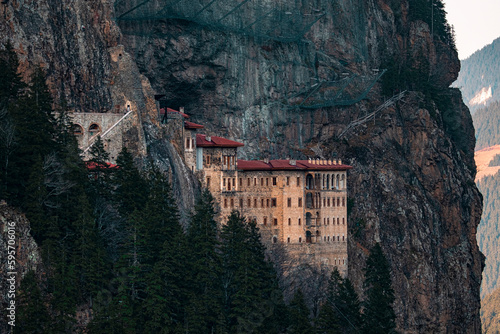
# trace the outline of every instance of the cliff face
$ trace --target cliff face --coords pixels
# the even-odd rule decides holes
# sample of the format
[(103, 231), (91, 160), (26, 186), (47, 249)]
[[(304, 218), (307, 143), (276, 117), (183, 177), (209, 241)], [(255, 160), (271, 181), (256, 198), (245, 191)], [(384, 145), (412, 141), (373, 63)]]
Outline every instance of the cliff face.
[[(21, 214), (9, 206), (1, 200), (0, 205), (0, 276), (4, 282), (0, 288), (0, 306), (4, 311), (9, 305), (10, 299), (8, 296), (10, 285), (4, 280), (13, 275), (7, 272), (14, 272), (16, 291), (19, 291), (20, 284), (23, 277), (32, 269), (38, 277), (45, 278), (45, 274), (38, 246), (30, 234), (30, 225), (28, 220)], [(7, 324), (8, 318), (3, 318), (0, 322), (0, 330), (6, 334), (10, 329)], [(9, 246), (14, 247), (16, 264), (14, 268), (10, 268), (10, 260), (8, 256), (12, 250)], [(9, 314), (2, 312), (2, 316)], [(18, 304), (20, 300), (15, 300)]]
[[(316, 156), (330, 158), (336, 153), (354, 167), (348, 177), (349, 197), (355, 202), (349, 221), (349, 275), (359, 289), (362, 284), (362, 273), (367, 249), (379, 240), (389, 259), (393, 273), (398, 329), (407, 333), (433, 332), (480, 333), (479, 290), (483, 260), (477, 246), (475, 236), (481, 213), (481, 197), (474, 184), (475, 167), (473, 159), (474, 135), (469, 113), (457, 91), (446, 88), (455, 80), (460, 66), (456, 52), (445, 43), (432, 38), (429, 27), (421, 21), (409, 21), (409, 1), (285, 1), (292, 7), (286, 11), (312, 15), (318, 11), (322, 15), (300, 41), (284, 42), (270, 35), (257, 37), (236, 32), (232, 21), (214, 29), (202, 21), (182, 17), (182, 7), (177, 9), (177, 19), (154, 21), (119, 21), (123, 36), (112, 22), (113, 10), (111, 2), (97, 1), (71, 1), (60, 8), (50, 8), (46, 1), (11, 1), (2, 8), (10, 25), (2, 25), (2, 35), (11, 37), (25, 64), (46, 63), (55, 94), (63, 94), (74, 108), (108, 108), (131, 101), (141, 113), (137, 116), (149, 155), (165, 167), (174, 170), (174, 184), (182, 206), (189, 208), (194, 190), (193, 182), (170, 146), (161, 144), (164, 136), (155, 124), (151, 92), (165, 94), (171, 107), (184, 106), (194, 121), (204, 124), (208, 133), (226, 136), (245, 143), (241, 158), (272, 158)], [(384, 102), (379, 84), (370, 89), (378, 68), (385, 66), (388, 59), (400, 59), (408, 68), (425, 69), (426, 79), (447, 98), (447, 103), (437, 105), (419, 92), (410, 92), (397, 102), (384, 108), (373, 118), (339, 137), (347, 125), (375, 110)], [(137, 5), (134, 1), (124, 0), (115, 8), (123, 13)], [(219, 4), (211, 13), (220, 17), (232, 9)], [(131, 59), (130, 66), (120, 66), (120, 54)], [(251, 9), (241, 6), (242, 14), (254, 15)], [(323, 108), (306, 108), (319, 103)], [(343, 103), (360, 99), (357, 104)]]

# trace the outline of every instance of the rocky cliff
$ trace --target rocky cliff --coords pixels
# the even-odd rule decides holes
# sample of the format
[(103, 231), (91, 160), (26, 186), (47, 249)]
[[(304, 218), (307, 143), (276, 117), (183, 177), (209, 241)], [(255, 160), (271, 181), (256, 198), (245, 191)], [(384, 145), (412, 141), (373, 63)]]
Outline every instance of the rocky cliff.
[[(140, 7), (142, 17), (132, 15), (137, 2), (124, 0), (113, 3), (102, 0), (65, 2), (56, 8), (47, 1), (15, 1), (2, 4), (2, 37), (11, 39), (22, 58), (24, 70), (39, 62), (47, 69), (55, 96), (65, 97), (74, 110), (106, 109), (132, 100), (138, 111), (138, 126), (149, 155), (174, 172), (174, 182), (180, 204), (188, 208), (194, 191), (192, 179), (182, 167), (169, 145), (162, 145), (163, 136), (156, 126), (155, 113), (150, 93), (165, 94), (170, 107), (184, 106), (195, 122), (203, 123), (208, 133), (227, 136), (245, 143), (241, 158), (272, 158), (316, 156), (327, 158), (337, 154), (355, 167), (348, 176), (349, 195), (354, 205), (350, 216), (349, 275), (359, 289), (362, 283), (362, 269), (368, 248), (376, 241), (381, 242), (391, 264), (395, 292), (398, 330), (408, 333), (434, 332), (480, 333), (479, 290), (483, 260), (477, 246), (475, 235), (481, 212), (481, 197), (474, 184), (475, 167), (473, 159), (474, 135), (471, 119), (458, 91), (446, 88), (456, 79), (460, 65), (456, 53), (448, 43), (434, 36), (426, 23), (411, 18), (409, 1), (370, 1), (282, 1), (273, 3), (280, 7), (258, 14), (257, 8), (242, 4), (238, 7), (222, 1), (205, 13), (199, 10), (188, 16), (184, 1), (175, 1), (175, 6), (148, 10), (147, 3)], [(409, 68), (419, 73), (444, 100), (421, 92), (419, 86), (407, 85), (413, 91), (379, 109), (385, 100), (377, 73), (392, 61), (400, 65), (399, 73)], [(302, 24), (303, 37), (266, 27), (266, 20), (278, 20), (282, 12), (293, 17), (281, 22), (295, 26)], [(130, 57), (130, 66), (119, 67), (120, 57)], [(111, 19), (122, 15), (118, 27)], [(309, 22), (299, 21), (299, 17), (310, 17)], [(158, 13), (168, 13), (158, 21)], [(240, 21), (251, 16), (252, 22)], [(117, 76), (128, 80), (114, 80)]]

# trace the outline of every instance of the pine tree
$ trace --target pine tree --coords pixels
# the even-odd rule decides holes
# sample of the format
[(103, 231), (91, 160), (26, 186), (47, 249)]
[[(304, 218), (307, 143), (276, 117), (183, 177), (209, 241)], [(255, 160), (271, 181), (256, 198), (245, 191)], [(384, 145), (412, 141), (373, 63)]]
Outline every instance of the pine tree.
[(370, 250), (370, 254), (366, 262), (365, 273), (365, 279), (364, 283), (366, 298), (364, 303), (363, 324), (364, 330), (371, 333), (395, 333), (395, 320), (396, 317), (392, 306), (395, 299), (393, 290), (391, 286), (391, 274), (389, 264), (385, 256), (379, 243), (378, 243)]
[[(16, 154), (11, 157), (5, 186), (8, 197), (12, 204), (25, 209), (27, 190), (29, 180), (29, 176), (37, 159), (41, 157), (42, 161), (52, 152), (56, 150), (57, 145), (54, 139), (55, 135), (55, 122), (52, 107), (52, 101), (51, 96), (45, 81), (45, 73), (39, 68), (37, 68), (31, 78), (31, 83), (26, 94), (20, 97), (17, 102), (9, 111), (10, 116), (15, 127), (17, 147)], [(29, 219), (31, 214), (27, 209), (26, 213)]]
[[(331, 275), (328, 286), (327, 299), (322, 308), (323, 309), (323, 313), (321, 321), (324, 323), (329, 323), (332, 327), (336, 327), (341, 333), (357, 333), (361, 328), (360, 302), (352, 284), (348, 278), (342, 278), (337, 268), (334, 268)], [(330, 319), (325, 319), (326, 315), (330, 313), (333, 310), (334, 317)]]
[(310, 311), (307, 306), (305, 302), (304, 297), (300, 289), (296, 291), (296, 292), (289, 306), (290, 326), (287, 331), (292, 334), (311, 334), (314, 332), (310, 320)]
[(120, 214), (125, 217), (134, 211), (143, 208), (146, 204), (148, 193), (148, 185), (135, 165), (132, 156), (124, 146), (117, 158), (117, 163), (118, 167), (114, 175), (113, 182), (115, 185), (114, 198), (118, 205)]
[(264, 247), (261, 242), (258, 230), (254, 221), (248, 222), (238, 211), (233, 211), (229, 217), (227, 224), (223, 226), (221, 233), (221, 252), (223, 267), (223, 274), (222, 279), (224, 295), (224, 311), (226, 327), (229, 332), (236, 332), (249, 333), (256, 332), (264, 322), (266, 318), (274, 316), (274, 304), (279, 304), (279, 293), (275, 294), (277, 288), (275, 272), (271, 264), (265, 260)]
[(0, 198), (7, 198), (7, 184), (10, 159), (17, 145), (16, 128), (12, 118), (11, 111), (19, 98), (25, 85), (22, 81), (18, 71), (19, 62), (17, 55), (14, 51), (10, 41), (5, 44), (5, 50), (0, 50)]
[(218, 326), (218, 319), (219, 315), (222, 311), (222, 289), (220, 278), (222, 272), (221, 261), (218, 251), (219, 246), (217, 238), (218, 234), (217, 222), (215, 221), (214, 200), (210, 192), (206, 188), (201, 194), (196, 203), (195, 208), (187, 234), (187, 238), (190, 243), (190, 272), (189, 276), (191, 280), (190, 296), (187, 314), (186, 326), (189, 333), (215, 333)]
[(18, 98), (21, 91), (26, 85), (22, 81), (20, 74), (18, 73), (19, 61), (17, 56), (10, 41), (5, 44), (5, 49), (0, 51), (0, 110), (7, 108), (9, 104)]
[(31, 271), (24, 276), (19, 289), (19, 295), (17, 299), (17, 308), (15, 333), (46, 333), (50, 327), (51, 320), (44, 300), (41, 293), (35, 273)]
[(186, 237), (179, 222), (179, 216), (177, 207), (172, 195), (170, 185), (165, 175), (155, 168), (151, 168), (148, 179), (150, 191), (148, 202), (142, 213), (146, 228), (144, 236), (144, 247), (146, 255), (143, 262), (145, 296), (141, 315), (143, 330), (155, 332), (169, 330), (168, 333), (173, 333), (178, 331), (182, 328), (185, 317), (185, 305), (188, 298), (187, 292), (189, 283), (188, 270), (188, 247)]
[(315, 334), (338, 334), (342, 333), (339, 326), (339, 322), (337, 317), (337, 313), (329, 302), (325, 302), (325, 303), (321, 305), (318, 316), (315, 322)]

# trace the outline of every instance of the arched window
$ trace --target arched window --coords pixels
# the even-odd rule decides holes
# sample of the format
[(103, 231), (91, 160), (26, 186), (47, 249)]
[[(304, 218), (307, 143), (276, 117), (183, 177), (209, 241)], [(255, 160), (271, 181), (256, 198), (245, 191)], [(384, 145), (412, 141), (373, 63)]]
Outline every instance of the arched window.
[(314, 189), (314, 180), (312, 175), (310, 174), (309, 173), (306, 177), (306, 189)]
[(337, 173), (336, 178), (336, 188), (337, 190), (340, 189), (340, 183), (339, 185), (340, 181), (340, 177)]
[(311, 243), (312, 241), (312, 233), (310, 231), (306, 231), (306, 243)]
[(74, 124), (73, 127), (73, 132), (75, 136), (78, 136), (83, 135), (83, 130), (82, 126), (78, 125), (79, 124)]
[(312, 218), (312, 214), (309, 212), (307, 212), (306, 215), (306, 226), (310, 226), (311, 224)]
[(276, 244), (278, 239), (277, 240), (277, 236), (273, 236), (272, 240), (273, 244)]
[(299, 243), (301, 243), (302, 242), (302, 238), (300, 236), (299, 238)]
[(291, 218), (288, 218), (288, 224), (290, 227), (291, 223)]
[(287, 238), (287, 243), (290, 243), (290, 237)]
[(307, 193), (306, 196), (306, 207), (309, 208), (314, 208), (313, 197), (312, 193)]
[(98, 124), (94, 123), (90, 125), (89, 130), (90, 135), (92, 136), (100, 132), (101, 132), (100, 126)]

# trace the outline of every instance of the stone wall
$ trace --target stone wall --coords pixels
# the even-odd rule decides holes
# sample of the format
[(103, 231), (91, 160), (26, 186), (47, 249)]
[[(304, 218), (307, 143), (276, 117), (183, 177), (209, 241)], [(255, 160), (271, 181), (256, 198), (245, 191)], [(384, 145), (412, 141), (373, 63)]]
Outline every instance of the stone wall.
[[(78, 144), (80, 148), (84, 151), (85, 158), (89, 159), (89, 150), (86, 149), (96, 140), (99, 135), (101, 136), (106, 150), (110, 155), (110, 162), (115, 162), (118, 155), (124, 145), (124, 138), (123, 134), (132, 127), (132, 123), (126, 119), (131, 115), (119, 122), (124, 115), (123, 113), (72, 113), (72, 118), (75, 125), (75, 134), (77, 134)], [(112, 130), (107, 133), (105, 132), (115, 125), (117, 124)]]

